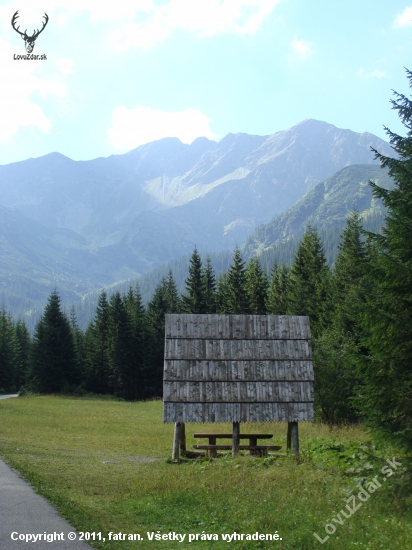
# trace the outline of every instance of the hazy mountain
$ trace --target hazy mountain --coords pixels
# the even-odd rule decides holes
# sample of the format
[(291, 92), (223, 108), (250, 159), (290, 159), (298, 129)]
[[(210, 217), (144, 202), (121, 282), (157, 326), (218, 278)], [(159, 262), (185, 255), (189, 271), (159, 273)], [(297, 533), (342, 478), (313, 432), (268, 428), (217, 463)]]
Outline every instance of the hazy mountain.
[[(380, 201), (375, 200), (368, 183), (370, 179), (384, 188), (393, 188), (393, 182), (386, 171), (375, 165), (354, 165), (343, 169), (309, 191), (292, 207), (266, 224), (259, 226), (247, 240), (242, 252), (244, 260), (257, 255), (269, 275), (275, 262), (290, 265), (306, 227), (310, 224), (317, 228), (325, 248), (327, 260), (330, 266), (335, 261), (342, 231), (346, 222), (347, 215), (355, 209), (361, 214), (364, 228), (370, 231), (379, 232), (384, 221), (385, 211)], [(144, 301), (150, 300), (155, 288), (171, 269), (180, 292), (185, 292), (185, 279), (187, 278), (190, 255), (186, 255), (167, 263), (138, 279), (112, 285), (108, 291), (125, 293), (138, 282)], [(99, 292), (95, 291), (86, 296), (82, 303), (77, 305), (78, 319), (85, 327), (94, 315)], [(211, 259), (216, 275), (227, 269), (232, 261), (233, 249), (210, 254)]]
[(387, 143), (369, 133), (358, 134), (323, 122), (307, 120), (288, 130), (268, 136), (252, 136), (245, 134), (230, 134), (217, 143), (203, 137), (188, 146), (174, 137), (146, 144), (126, 154), (85, 161), (74, 161), (56, 152), (36, 159), (0, 166), (0, 198), (2, 231), (0, 254), (4, 260), (0, 267), (4, 303), (7, 307), (12, 296), (21, 303), (44, 297), (56, 284), (63, 296), (82, 295), (86, 292), (117, 281), (146, 273), (167, 261), (191, 253), (195, 243), (201, 251), (217, 251), (243, 244), (254, 228), (280, 214), (302, 197), (307, 191), (342, 168), (357, 163), (375, 164), (371, 146), (386, 154), (393, 152)]
[(269, 222), (258, 227), (247, 240), (243, 250), (249, 255), (258, 254), (282, 241), (287, 241), (292, 237), (298, 237), (302, 236), (307, 226), (311, 225), (320, 230), (337, 227), (344, 227), (348, 214), (355, 209), (366, 219), (377, 213), (383, 213), (382, 203), (373, 197), (371, 187), (368, 182), (372, 181), (381, 187), (388, 188), (393, 187), (393, 181), (389, 176), (387, 170), (375, 165), (353, 165), (343, 169), (316, 186), (308, 192), (293, 206)]

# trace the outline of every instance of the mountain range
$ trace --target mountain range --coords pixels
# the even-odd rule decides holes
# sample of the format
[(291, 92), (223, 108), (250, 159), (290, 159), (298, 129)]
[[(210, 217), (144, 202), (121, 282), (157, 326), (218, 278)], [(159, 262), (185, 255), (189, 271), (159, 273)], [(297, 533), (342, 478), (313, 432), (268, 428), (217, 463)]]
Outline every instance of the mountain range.
[[(126, 154), (84, 161), (74, 161), (56, 152), (39, 158), (0, 166), (0, 240), (2, 299), (7, 308), (29, 310), (32, 305), (45, 298), (56, 285), (65, 300), (75, 300), (92, 290), (147, 273), (166, 262), (192, 252), (194, 245), (201, 251), (217, 251), (248, 243), (259, 241), (262, 230), (257, 228), (283, 213), (312, 189), (346, 167), (354, 165), (377, 165), (371, 146), (386, 155), (394, 154), (388, 143), (369, 133), (358, 134), (317, 120), (306, 120), (290, 129), (267, 136), (253, 136), (245, 134), (229, 134), (218, 142), (199, 137), (190, 145), (181, 143), (177, 138), (168, 138), (144, 145)], [(270, 247), (266, 240), (255, 249)]]

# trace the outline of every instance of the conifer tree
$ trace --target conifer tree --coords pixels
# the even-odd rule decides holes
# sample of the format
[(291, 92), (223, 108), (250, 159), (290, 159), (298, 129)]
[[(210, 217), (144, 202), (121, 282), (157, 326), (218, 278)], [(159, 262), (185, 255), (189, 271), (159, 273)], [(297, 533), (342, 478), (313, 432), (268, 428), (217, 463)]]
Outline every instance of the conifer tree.
[(134, 366), (130, 373), (129, 385), (133, 389), (128, 393), (132, 396), (131, 399), (141, 399), (144, 395), (144, 386), (143, 375), (146, 358), (146, 354), (147, 334), (145, 320), (145, 311), (139, 287), (137, 283), (135, 289), (130, 288), (125, 300), (125, 307), (131, 323), (132, 331), (132, 351)]
[(366, 268), (366, 253), (364, 239), (362, 235), (362, 222), (359, 214), (356, 211), (351, 213), (347, 220), (341, 239), (341, 243), (338, 246), (339, 252), (336, 260), (333, 278), (333, 285), (332, 290), (335, 310), (334, 321), (335, 326), (352, 335), (355, 339), (359, 340), (359, 330), (358, 321), (360, 301), (359, 292), (360, 286), (365, 276)]
[(162, 279), (161, 284), (163, 290), (164, 298), (166, 302), (167, 313), (177, 313), (181, 312), (182, 308), (181, 298), (177, 289), (177, 286), (171, 269), (169, 269), (168, 275), (166, 279)]
[(207, 256), (202, 277), (202, 279), (204, 290), (205, 309), (205, 313), (216, 313), (216, 281), (214, 271), (211, 262), (210, 256)]
[(287, 300), (288, 300), (287, 315), (308, 315), (310, 319), (312, 336), (317, 337), (327, 324), (327, 317), (330, 310), (330, 273), (326, 263), (325, 255), (322, 243), (316, 230), (309, 226), (300, 243), (289, 273)]
[(84, 376), (84, 335), (78, 324), (77, 319), (76, 312), (74, 306), (73, 306), (70, 313), (70, 325), (74, 344), (76, 364), (76, 368), (79, 373), (83, 382)]
[(179, 313), (181, 305), (175, 282), (171, 271), (169, 271), (168, 279), (162, 278), (161, 283), (156, 288), (153, 296), (147, 307), (146, 316), (146, 323), (148, 335), (147, 357), (144, 368), (144, 375), (145, 393), (146, 397), (162, 397), (163, 384), (164, 347), (165, 333), (165, 317), (166, 313)]
[(203, 277), (203, 268), (201, 259), (196, 248), (196, 246), (190, 259), (189, 268), (189, 277), (185, 280), (186, 288), (186, 295), (183, 295), (182, 300), (183, 304), (182, 305), (183, 311), (187, 313), (197, 313), (201, 314), (206, 313), (205, 293), (205, 289)]
[(356, 363), (359, 350), (360, 327), (359, 322), (359, 312), (361, 303), (360, 290), (365, 275), (366, 263), (365, 246), (362, 237), (362, 224), (358, 212), (353, 212), (348, 218), (342, 235), (332, 283), (333, 311), (330, 317), (330, 323), (314, 343), (314, 353), (313, 357), (315, 372), (315, 406), (321, 419), (331, 424), (357, 420), (358, 415), (352, 403), (358, 381), (356, 369)]
[(268, 281), (266, 273), (262, 269), (259, 261), (256, 257), (250, 259), (247, 265), (245, 273), (245, 287), (248, 303), (248, 310), (251, 314), (262, 315), (266, 315), (266, 303), (268, 291)]
[(266, 307), (268, 315), (285, 315), (288, 307), (287, 295), (288, 287), (289, 269), (283, 262), (280, 267), (275, 263), (273, 267), (266, 302)]
[(110, 297), (109, 305), (109, 383), (115, 396), (121, 397), (130, 400), (134, 400), (136, 391), (135, 386), (136, 379), (135, 374), (135, 365), (133, 353), (133, 331), (132, 324), (120, 292), (116, 292)]
[(16, 389), (16, 377), (17, 345), (15, 336), (13, 322), (9, 314), (3, 308), (0, 312), (0, 393), (8, 393)]
[(225, 313), (236, 314), (245, 314), (249, 313), (249, 309), (248, 298), (246, 288), (246, 271), (239, 247), (236, 247), (233, 256), (232, 261), (227, 274), (227, 285), (225, 291), (223, 306)]
[(16, 384), (16, 388), (19, 389), (25, 384), (26, 378), (30, 363), (31, 345), (31, 339), (26, 325), (24, 321), (18, 320), (15, 325), (15, 334), (17, 345), (16, 372), (15, 370)]
[(220, 274), (216, 286), (215, 300), (216, 308), (216, 313), (221, 314), (230, 313), (227, 309), (228, 299), (228, 273), (229, 272), (225, 271)]
[[(412, 101), (402, 94), (394, 92), (395, 98), (391, 102), (407, 131), (405, 138), (386, 129), (392, 147), (398, 156), (393, 158), (387, 157), (374, 150), (376, 158), (380, 160), (382, 167), (388, 168), (396, 186), (391, 190), (386, 190), (370, 182), (374, 196), (382, 201), (388, 212), (382, 234), (371, 234), (375, 257), (370, 258), (368, 276), (373, 280), (362, 315), (365, 331), (362, 344), (369, 350), (369, 356), (360, 356), (360, 374), (362, 382), (357, 401), (357, 405), (368, 421), (380, 431), (403, 442), (408, 448), (412, 448), (412, 242)], [(407, 69), (408, 84), (412, 89), (412, 73)]]
[(86, 331), (84, 344), (85, 350), (85, 366), (87, 387), (89, 391), (99, 394), (109, 394), (111, 390), (109, 383), (110, 356), (109, 349), (109, 305), (106, 291), (102, 290), (99, 296), (94, 319), (89, 325)]
[(61, 301), (57, 291), (52, 291), (42, 317), (36, 326), (32, 350), (32, 357), (30, 375), (31, 386), (42, 393), (58, 393), (73, 390), (80, 382), (80, 378), (76, 363), (74, 343), (69, 321), (61, 308)]

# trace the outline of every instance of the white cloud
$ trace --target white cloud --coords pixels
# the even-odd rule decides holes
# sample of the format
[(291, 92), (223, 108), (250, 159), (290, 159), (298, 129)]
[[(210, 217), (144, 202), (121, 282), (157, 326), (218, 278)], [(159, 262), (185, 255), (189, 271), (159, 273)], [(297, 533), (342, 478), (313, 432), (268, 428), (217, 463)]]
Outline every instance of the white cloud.
[(157, 42), (166, 39), (174, 32), (180, 30), (188, 31), (200, 37), (211, 36), (220, 33), (233, 33), (237, 34), (254, 33), (259, 29), (262, 22), (272, 11), (281, 0), (172, 0), (166, 4), (159, 6), (148, 12), (148, 17), (141, 22), (131, 22), (118, 29), (111, 38), (113, 46), (122, 51), (131, 47), (148, 48)]
[(107, 134), (114, 147), (125, 150), (130, 150), (146, 143), (166, 137), (177, 137), (184, 143), (190, 143), (198, 137), (204, 136), (210, 139), (217, 139), (216, 135), (210, 130), (208, 117), (195, 109), (188, 109), (183, 111), (173, 112), (163, 111), (137, 105), (134, 109), (129, 110), (124, 107), (115, 108), (112, 113), (112, 127), (107, 130)]
[(38, 77), (35, 72), (44, 61), (36, 61), (14, 60), (12, 56), (16, 53), (21, 54), (25, 53), (22, 43), (20, 51), (0, 37), (0, 65), (4, 74), (8, 77), (3, 79), (0, 89), (0, 140), (7, 140), (17, 133), (20, 127), (36, 127), (43, 133), (48, 133), (52, 125), (51, 121), (32, 97), (36, 92), (45, 98), (57, 98), (61, 99), (66, 97), (66, 87), (63, 76), (57, 73), (50, 77)]
[(141, 0), (133, 2), (130, 0), (118, 0), (114, 3), (109, 1), (103, 2), (96, 2), (96, 0), (42, 0), (41, 4), (30, 0), (13, 0), (0, 8), (0, 16), (3, 21), (6, 20), (8, 25), (12, 14), (19, 10), (20, 21), (25, 22), (21, 24), (36, 24), (45, 11), (49, 16), (51, 16), (60, 23), (66, 23), (68, 19), (81, 12), (88, 12), (92, 21), (103, 20), (113, 21), (118, 20), (133, 19), (137, 14), (150, 12), (154, 10), (155, 6), (152, 0)]
[(380, 79), (386, 76), (386, 72), (378, 70), (375, 70), (368, 73), (365, 72), (362, 67), (361, 67), (357, 73), (358, 74), (359, 78), (367, 80), (367, 79), (376, 78)]
[(395, 19), (394, 24), (395, 27), (411, 26), (412, 24), (412, 7), (406, 7), (403, 12), (402, 14), (401, 14)]
[(303, 40), (298, 40), (295, 36), (293, 41), (289, 44), (292, 50), (293, 54), (288, 56), (289, 61), (304, 60), (308, 59), (312, 54), (313, 48), (311, 43), (307, 41)]
[(92, 21), (113, 21), (118, 28), (111, 34), (110, 43), (119, 50), (125, 50), (132, 47), (148, 48), (157, 42), (167, 38), (176, 31), (183, 30), (194, 34), (199, 37), (212, 36), (219, 33), (228, 33), (243, 34), (256, 32), (260, 27), (263, 20), (268, 17), (282, 0), (170, 0), (159, 5), (152, 0), (118, 0), (114, 3), (110, 2), (96, 2), (96, 0), (42, 0), (41, 9), (36, 1), (34, 6), (32, 0), (13, 0), (4, 6), (0, 6), (0, 21), (3, 21), (3, 27), (8, 26), (12, 14), (18, 9), (22, 28), (39, 28), (45, 11), (57, 26), (67, 25), (69, 20), (79, 13), (88, 13)]
[(71, 59), (62, 59), (57, 59), (56, 63), (63, 77), (73, 74), (73, 60)]

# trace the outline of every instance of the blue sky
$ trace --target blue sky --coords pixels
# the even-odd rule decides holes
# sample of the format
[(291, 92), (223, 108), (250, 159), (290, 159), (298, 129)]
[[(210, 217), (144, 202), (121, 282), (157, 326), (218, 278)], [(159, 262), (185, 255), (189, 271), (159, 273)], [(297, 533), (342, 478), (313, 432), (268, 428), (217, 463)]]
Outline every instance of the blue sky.
[[(144, 143), (168, 136), (176, 136), (188, 143), (202, 134), (217, 141), (229, 133), (243, 132), (251, 134), (268, 135), (288, 128), (307, 118), (314, 118), (358, 132), (368, 131), (386, 139), (383, 124), (402, 134), (403, 128), (389, 102), (393, 89), (409, 95), (404, 67), (412, 68), (412, 1), (347, 0), (343, 2), (296, 0), (121, 0), (113, 2), (90, 0), (0, 0), (0, 165), (58, 151), (77, 161), (126, 152)], [(24, 54), (24, 42), (11, 26), (11, 18), (18, 9), (20, 30), (39, 28), (45, 11), (50, 18), (47, 27), (37, 40), (33, 53), (48, 55), (44, 61), (15, 60), (12, 56)]]

